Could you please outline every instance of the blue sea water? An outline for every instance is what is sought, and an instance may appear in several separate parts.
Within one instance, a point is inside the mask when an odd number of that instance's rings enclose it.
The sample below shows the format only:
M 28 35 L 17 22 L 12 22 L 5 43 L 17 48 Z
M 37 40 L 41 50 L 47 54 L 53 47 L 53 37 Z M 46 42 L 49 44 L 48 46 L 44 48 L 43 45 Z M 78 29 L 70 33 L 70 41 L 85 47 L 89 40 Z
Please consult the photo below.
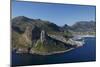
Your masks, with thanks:
M 35 55 L 29 54 L 23 54 L 25 55 L 21 54 L 12 53 L 12 60 L 11 58 L 12 62 L 12 65 L 15 66 L 21 65 L 19 66 L 24 65 L 34 65 L 49 64 L 64 63 L 80 62 L 95 61 L 96 59 L 96 38 L 94 37 L 88 37 L 83 39 L 85 39 L 85 44 L 81 47 L 80 47 L 68 52 L 57 54 L 46 56 Z

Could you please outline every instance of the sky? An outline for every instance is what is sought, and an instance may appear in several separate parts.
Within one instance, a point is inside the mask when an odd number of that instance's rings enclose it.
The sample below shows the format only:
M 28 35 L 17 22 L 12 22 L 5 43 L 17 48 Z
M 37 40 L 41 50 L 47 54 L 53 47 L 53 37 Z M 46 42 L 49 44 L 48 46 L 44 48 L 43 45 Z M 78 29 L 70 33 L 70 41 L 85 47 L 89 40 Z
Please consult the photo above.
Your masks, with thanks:
M 43 3 L 29 2 L 25 2 L 13 1 L 12 4 L 12 17 L 20 16 L 24 16 L 35 19 L 40 19 L 50 21 L 60 26 L 63 26 L 64 24 L 73 25 L 75 22 L 80 21 L 95 21 L 95 6 L 89 6 L 83 5 L 85 6 L 80 5 L 64 4 L 53 4 Z

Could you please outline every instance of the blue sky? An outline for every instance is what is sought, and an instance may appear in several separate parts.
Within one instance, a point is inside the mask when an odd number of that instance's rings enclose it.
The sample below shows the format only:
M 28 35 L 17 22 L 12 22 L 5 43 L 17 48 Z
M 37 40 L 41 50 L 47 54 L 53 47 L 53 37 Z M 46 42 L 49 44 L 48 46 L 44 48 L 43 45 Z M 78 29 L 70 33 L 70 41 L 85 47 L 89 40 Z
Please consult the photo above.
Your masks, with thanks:
M 12 4 L 12 17 L 21 16 L 25 16 L 30 18 L 39 19 L 47 20 L 52 22 L 60 26 L 64 25 L 65 24 L 71 25 L 78 21 L 91 21 L 91 20 L 95 21 L 95 6 L 85 6 L 75 5 L 65 4 L 67 5 L 63 4 L 51 4 L 41 3 L 25 2 L 20 2 L 16 1 L 18 2 L 13 1 Z

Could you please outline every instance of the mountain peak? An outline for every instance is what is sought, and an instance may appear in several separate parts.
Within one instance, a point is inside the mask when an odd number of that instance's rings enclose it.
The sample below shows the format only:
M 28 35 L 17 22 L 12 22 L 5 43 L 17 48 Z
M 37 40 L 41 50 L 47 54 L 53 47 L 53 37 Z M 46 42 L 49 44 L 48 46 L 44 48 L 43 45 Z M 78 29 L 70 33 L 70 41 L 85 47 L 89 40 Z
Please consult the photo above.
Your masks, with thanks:
M 12 19 L 13 23 L 14 22 L 18 21 L 16 22 L 23 21 L 29 21 L 34 20 L 24 16 L 19 16 Z
M 19 19 L 30 19 L 24 16 L 19 16 L 14 18 Z

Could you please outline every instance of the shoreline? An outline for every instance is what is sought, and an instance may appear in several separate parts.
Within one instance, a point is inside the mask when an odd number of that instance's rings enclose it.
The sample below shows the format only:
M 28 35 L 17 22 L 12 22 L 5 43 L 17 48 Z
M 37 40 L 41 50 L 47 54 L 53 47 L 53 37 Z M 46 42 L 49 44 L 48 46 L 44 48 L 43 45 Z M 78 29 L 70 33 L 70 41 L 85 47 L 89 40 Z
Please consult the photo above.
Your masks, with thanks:
M 89 37 L 96 37 L 96 35 L 74 35 L 74 37 L 82 37 L 80 38 Z
M 61 51 L 57 51 L 56 53 L 56 51 L 48 53 L 44 53 L 40 52 L 39 54 L 39 52 L 37 53 L 38 52 L 30 53 L 18 53 L 14 52 L 17 54 L 26 54 L 39 55 L 44 56 L 56 54 L 64 53 L 72 50 L 78 48 L 78 47 L 74 48 L 71 48 L 67 50 Z
M 54 51 L 56 52 L 46 53 L 29 53 L 32 54 L 43 55 L 43 56 L 47 55 L 51 55 L 56 54 L 67 52 L 72 50 L 76 48 L 70 48 L 70 49 L 63 51 L 56 51 L 58 52 Z
M 47 52 L 32 52 L 34 53 L 29 52 L 29 54 L 34 54 L 46 56 L 44 55 L 50 55 L 62 53 L 70 51 L 77 48 L 81 47 L 82 46 L 77 46 L 76 48 L 72 48 L 62 51 L 56 51 L 45 53 Z M 84 37 L 96 37 L 93 35 L 82 35 L 84 36 L 79 35 L 79 37 L 83 38 Z M 17 54 L 21 54 L 22 53 L 23 55 L 23 52 Z

